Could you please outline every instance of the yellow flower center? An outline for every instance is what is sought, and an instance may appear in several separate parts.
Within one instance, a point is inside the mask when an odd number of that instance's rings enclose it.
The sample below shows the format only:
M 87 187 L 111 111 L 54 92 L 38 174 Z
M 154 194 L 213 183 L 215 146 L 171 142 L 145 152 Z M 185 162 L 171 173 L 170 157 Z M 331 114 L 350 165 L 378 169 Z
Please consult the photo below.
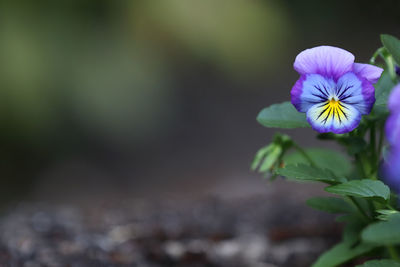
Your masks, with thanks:
M 338 108 L 340 105 L 340 101 L 336 100 L 333 98 L 329 101 L 329 106 L 334 109 Z
M 317 119 L 319 119 L 324 122 L 325 122 L 330 118 L 334 119 L 336 121 L 340 124 L 342 123 L 342 120 L 347 119 L 347 115 L 345 111 L 346 108 L 343 105 L 340 101 L 335 99 L 336 98 L 330 98 L 332 99 L 326 101 L 324 106 L 321 107 L 321 111 Z

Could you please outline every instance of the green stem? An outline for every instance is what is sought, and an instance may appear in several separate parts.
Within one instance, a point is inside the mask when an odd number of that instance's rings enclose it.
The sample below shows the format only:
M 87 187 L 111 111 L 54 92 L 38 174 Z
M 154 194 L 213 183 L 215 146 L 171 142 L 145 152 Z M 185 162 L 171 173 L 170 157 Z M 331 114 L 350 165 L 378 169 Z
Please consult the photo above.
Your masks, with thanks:
M 370 151 L 371 155 L 370 160 L 370 166 L 371 166 L 369 175 L 367 176 L 374 180 L 378 179 L 377 178 L 377 174 L 379 162 L 379 159 L 380 155 L 378 151 L 376 145 L 376 123 L 374 122 L 373 121 L 370 130 Z
M 393 82 L 396 82 L 395 64 L 393 57 L 386 49 L 382 49 L 380 53 L 379 54 L 383 59 L 385 62 L 387 67 L 386 69 L 388 72 Z
M 392 80 L 392 81 L 396 83 L 396 76 L 394 64 L 394 60 L 392 56 L 390 55 L 386 57 L 385 58 L 385 63 L 386 61 L 388 71 Z
M 350 196 L 348 198 L 353 204 L 357 209 L 364 219 L 366 219 L 366 222 L 369 222 L 370 220 L 369 216 L 367 214 L 356 200 L 354 197 Z
M 375 164 L 376 159 L 376 131 L 375 122 L 373 122 L 371 126 L 370 133 L 370 148 L 372 156 L 372 164 Z
M 316 167 L 317 167 L 317 166 L 310 156 L 298 145 L 296 144 L 294 144 L 293 147 L 298 150 L 299 153 L 309 162 L 311 166 Z
M 382 48 L 378 48 L 373 55 L 370 60 L 370 64 L 373 64 L 374 66 L 377 57 L 380 56 L 383 58 L 382 52 L 386 50 L 385 49 L 384 47 L 380 47 Z
M 393 260 L 400 261 L 400 259 L 396 249 L 391 245 L 387 245 L 386 247 L 390 255 Z
M 378 160 L 377 164 L 378 166 L 381 157 L 383 145 L 384 137 L 384 127 L 383 124 L 380 128 L 380 134 L 378 143 L 377 158 L 377 162 Z
M 366 172 L 364 164 L 360 154 L 357 154 L 356 153 L 355 158 L 356 165 L 360 173 L 361 178 L 363 179 L 367 177 L 367 172 Z

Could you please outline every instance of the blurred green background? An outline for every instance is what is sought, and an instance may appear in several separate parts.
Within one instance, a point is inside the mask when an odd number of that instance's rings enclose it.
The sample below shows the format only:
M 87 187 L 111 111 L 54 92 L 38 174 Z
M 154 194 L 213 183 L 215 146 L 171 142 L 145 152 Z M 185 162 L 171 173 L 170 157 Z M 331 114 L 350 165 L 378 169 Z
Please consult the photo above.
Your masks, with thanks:
M 393 0 L 376 1 L 224 0 L 146 0 L 140 1 L 116 0 L 0 1 L 0 195 L 3 201 L 13 199 L 60 199 L 109 194 L 159 195 L 166 192 L 205 192 L 209 186 L 223 180 L 229 183 L 233 176 L 249 177 L 249 164 L 255 151 L 267 142 L 274 132 L 257 125 L 255 118 L 260 109 L 272 103 L 289 100 L 289 92 L 298 76 L 291 67 L 295 57 L 302 49 L 324 44 L 339 46 L 354 53 L 358 61 L 365 62 L 380 44 L 379 33 L 389 33 L 400 36 L 399 18 L 400 2 Z M 301 130 L 291 134 L 305 144 L 313 144 L 311 130 Z

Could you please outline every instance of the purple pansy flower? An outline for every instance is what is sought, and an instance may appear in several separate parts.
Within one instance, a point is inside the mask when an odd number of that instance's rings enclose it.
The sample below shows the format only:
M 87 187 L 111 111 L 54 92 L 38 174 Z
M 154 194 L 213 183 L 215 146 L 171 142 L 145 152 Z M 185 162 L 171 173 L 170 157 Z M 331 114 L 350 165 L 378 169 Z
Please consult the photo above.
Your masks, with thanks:
M 386 122 L 385 129 L 387 138 L 391 147 L 385 163 L 384 164 L 384 173 L 385 181 L 398 193 L 400 193 L 400 83 L 392 91 L 389 97 L 388 103 L 388 107 L 391 114 L 390 115 Z
M 392 147 L 386 160 L 383 165 L 383 172 L 384 180 L 395 192 L 399 194 L 400 192 L 400 149 L 395 147 Z
M 350 52 L 336 47 L 326 46 L 320 46 L 302 51 L 296 58 L 294 64 L 294 69 L 301 75 L 300 79 L 296 82 L 291 91 L 291 102 L 299 112 L 306 112 L 307 120 L 316 131 L 323 133 L 325 132 L 342 133 L 350 132 L 358 126 L 362 115 L 369 114 L 375 101 L 374 90 L 373 84 L 379 80 L 383 69 L 372 65 L 366 64 L 354 63 L 354 56 Z
M 395 146 L 400 148 L 400 84 L 393 88 L 392 92 L 390 95 L 388 102 L 388 108 L 391 114 L 390 115 L 386 122 L 385 128 L 386 134 L 386 136 L 391 146 Z

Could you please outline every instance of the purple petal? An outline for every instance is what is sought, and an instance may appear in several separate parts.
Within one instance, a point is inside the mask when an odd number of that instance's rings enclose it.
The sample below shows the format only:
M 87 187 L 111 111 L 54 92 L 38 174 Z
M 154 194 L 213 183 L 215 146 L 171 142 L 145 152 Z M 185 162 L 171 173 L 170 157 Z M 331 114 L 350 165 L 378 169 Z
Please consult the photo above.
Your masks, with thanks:
M 353 72 L 360 77 L 361 77 L 369 81 L 370 83 L 375 84 L 379 79 L 383 71 L 383 69 L 379 67 L 372 65 L 368 64 L 354 63 L 353 66 Z
M 329 103 L 325 104 L 317 104 L 311 107 L 306 114 L 308 122 L 310 123 L 313 129 L 321 133 L 332 132 L 338 134 L 349 132 L 355 129 L 359 124 L 361 120 L 361 113 L 357 109 L 350 105 L 342 104 L 341 103 L 340 108 L 332 108 Z
M 338 96 L 339 100 L 345 104 L 351 105 L 354 107 L 363 115 L 369 114 L 375 102 L 375 92 L 374 88 L 371 83 L 366 80 L 362 78 L 357 77 L 354 73 L 350 72 L 344 75 L 338 80 L 337 85 Z
M 388 103 L 388 107 L 390 111 L 395 112 L 397 111 L 400 112 L 400 84 L 397 84 L 392 90 L 392 92 L 389 97 Z
M 353 67 L 354 59 L 354 55 L 347 51 L 343 49 L 335 47 L 329 46 L 320 46 L 314 48 L 308 49 L 301 52 L 296 58 L 294 64 L 294 69 L 302 75 L 307 74 L 319 74 L 326 77 L 330 78 L 337 79 L 345 73 L 352 71 Z
M 383 166 L 383 172 L 384 180 L 395 192 L 400 193 L 400 149 L 398 148 L 392 148 L 390 151 L 386 161 Z
M 400 193 L 400 106 L 400 85 L 396 85 L 389 97 L 388 106 L 391 114 L 386 121 L 385 128 L 386 136 L 391 146 L 390 152 L 384 165 L 384 177 L 386 182 L 398 193 Z
M 335 87 L 335 82 L 331 79 L 327 79 L 322 76 L 318 74 L 307 74 L 309 75 L 304 75 L 296 82 L 291 91 L 291 102 L 296 108 L 299 112 L 307 112 L 309 108 L 317 103 L 321 103 L 328 100 L 329 96 L 332 94 Z
M 299 112 L 305 112 L 307 108 L 302 108 L 302 102 L 301 95 L 303 91 L 303 83 L 306 79 L 306 77 L 308 76 L 304 75 L 297 80 L 295 84 L 292 88 L 291 93 L 291 102 L 294 106 Z
M 387 120 L 385 126 L 386 137 L 387 137 L 389 143 L 393 146 L 400 147 L 400 112 L 396 112 L 396 113 L 391 114 Z

